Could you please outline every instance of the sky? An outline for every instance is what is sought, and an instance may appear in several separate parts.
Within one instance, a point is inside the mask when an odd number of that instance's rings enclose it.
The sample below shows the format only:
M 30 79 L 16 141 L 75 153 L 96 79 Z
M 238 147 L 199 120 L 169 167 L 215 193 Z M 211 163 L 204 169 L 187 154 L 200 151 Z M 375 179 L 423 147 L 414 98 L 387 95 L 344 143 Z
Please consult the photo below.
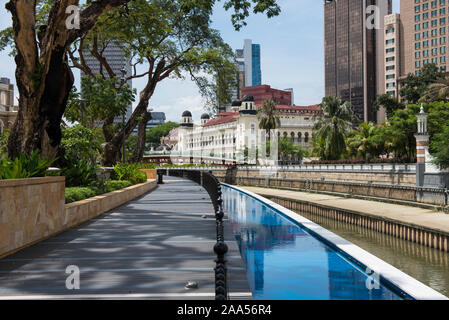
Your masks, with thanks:
M 241 49 L 245 38 L 261 45 L 261 59 L 262 83 L 277 89 L 294 88 L 295 105 L 308 105 L 320 103 L 324 93 L 324 57 L 323 0 L 277 0 L 283 10 L 279 16 L 269 19 L 264 15 L 260 14 L 250 16 L 247 20 L 248 25 L 239 31 L 235 31 L 231 23 L 231 11 L 227 12 L 222 8 L 222 3 L 216 6 L 216 10 L 212 18 L 213 22 L 212 27 L 220 31 L 223 38 L 233 49 Z M 168 121 L 179 122 L 183 111 L 188 110 L 192 112 L 194 121 L 199 121 L 201 115 L 204 111 L 202 98 L 193 82 L 188 79 L 183 80 L 175 79 L 167 79 L 158 85 L 149 107 L 156 111 L 165 112 Z M 10 78 L 12 83 L 15 83 L 14 69 L 15 71 L 14 59 L 8 55 L 8 51 L 1 51 L 0 56 L 0 77 Z M 11 17 L 5 8 L 6 0 L 0 0 L 0 29 L 11 25 Z M 145 84 L 143 79 L 134 79 L 133 86 L 139 92 Z M 394 12 L 399 12 L 399 0 L 394 0 Z M 79 84 L 79 71 L 75 70 L 75 75 Z M 18 95 L 16 87 L 14 95 Z

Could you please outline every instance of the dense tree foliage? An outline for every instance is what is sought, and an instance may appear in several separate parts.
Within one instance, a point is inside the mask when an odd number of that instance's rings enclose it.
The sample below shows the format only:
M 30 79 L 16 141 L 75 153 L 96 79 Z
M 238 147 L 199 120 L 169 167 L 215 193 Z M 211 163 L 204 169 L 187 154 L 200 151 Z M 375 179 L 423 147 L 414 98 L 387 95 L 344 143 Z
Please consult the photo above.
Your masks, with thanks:
M 399 92 L 400 96 L 404 99 L 409 103 L 414 104 L 418 103 L 420 99 L 424 94 L 428 88 L 428 86 L 442 76 L 441 72 L 440 72 L 438 67 L 434 64 L 426 64 L 420 71 L 419 75 L 408 74 L 404 82 L 402 87 Z
M 315 127 L 316 133 L 314 140 L 315 150 L 323 160 L 336 160 L 341 158 L 345 154 L 346 148 L 346 137 L 356 119 L 349 102 L 342 103 L 340 99 L 336 97 L 324 97 L 320 106 L 322 110 L 322 115 L 318 117 Z
M 175 128 L 179 127 L 179 124 L 171 121 L 169 121 L 165 123 L 152 128 L 146 131 L 146 140 L 149 145 L 155 147 L 159 145 L 160 143 L 161 138 L 167 136 L 170 131 Z
M 394 97 L 388 94 L 382 94 L 377 96 L 373 106 L 376 111 L 378 111 L 381 107 L 385 108 L 387 118 L 391 117 L 395 110 L 402 109 L 404 109 L 405 106 Z

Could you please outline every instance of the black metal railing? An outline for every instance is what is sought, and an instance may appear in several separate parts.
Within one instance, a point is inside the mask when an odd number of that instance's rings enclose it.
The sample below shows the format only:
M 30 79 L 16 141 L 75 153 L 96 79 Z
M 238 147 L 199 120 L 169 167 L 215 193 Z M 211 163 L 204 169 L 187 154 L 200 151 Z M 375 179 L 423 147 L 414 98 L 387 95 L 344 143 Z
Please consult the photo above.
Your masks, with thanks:
M 213 175 L 212 171 L 201 171 L 177 169 L 157 169 L 158 179 L 158 184 L 163 183 L 163 175 L 173 176 L 186 178 L 195 182 L 203 186 L 208 193 L 212 202 L 214 209 L 216 221 L 216 238 L 217 242 L 214 246 L 214 251 L 217 256 L 215 270 L 215 300 L 228 300 L 228 288 L 226 260 L 225 257 L 228 251 L 228 247 L 225 242 L 224 235 L 224 230 L 223 219 L 224 215 L 222 194 L 221 187 L 219 180 Z

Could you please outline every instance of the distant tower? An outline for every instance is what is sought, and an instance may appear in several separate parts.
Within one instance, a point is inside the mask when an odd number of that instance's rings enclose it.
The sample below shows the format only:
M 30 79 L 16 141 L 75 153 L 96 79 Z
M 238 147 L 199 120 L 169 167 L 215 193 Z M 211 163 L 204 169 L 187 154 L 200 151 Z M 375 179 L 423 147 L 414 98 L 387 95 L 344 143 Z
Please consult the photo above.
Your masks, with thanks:
M 210 119 L 210 118 L 209 114 L 205 113 L 201 116 L 201 125 L 203 125 L 207 123 Z
M 429 140 L 430 136 L 427 129 L 428 125 L 428 114 L 424 112 L 423 104 L 421 105 L 421 109 L 419 114 L 417 116 L 417 120 L 418 130 L 417 134 L 415 134 L 417 150 L 417 165 L 416 169 L 417 181 L 417 186 L 424 186 L 424 175 L 425 171 L 426 157 L 429 152 Z
M 193 122 L 192 115 L 190 111 L 184 111 L 182 115 L 180 126 L 183 127 L 193 127 Z
M 239 114 L 254 115 L 258 114 L 257 113 L 256 105 L 255 105 L 254 101 L 254 97 L 252 96 L 246 95 L 248 96 L 243 97 L 239 111 Z

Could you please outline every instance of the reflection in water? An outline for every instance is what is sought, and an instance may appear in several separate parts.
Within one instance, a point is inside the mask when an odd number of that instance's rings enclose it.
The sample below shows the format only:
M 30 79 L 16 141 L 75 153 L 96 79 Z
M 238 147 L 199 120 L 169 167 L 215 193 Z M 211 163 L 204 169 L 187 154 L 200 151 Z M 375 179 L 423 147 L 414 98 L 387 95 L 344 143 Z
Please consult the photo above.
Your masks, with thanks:
M 447 296 L 449 295 L 449 253 L 427 247 L 361 227 L 344 223 L 331 219 L 301 212 L 301 215 L 348 240 L 380 258 L 432 288 Z
M 305 230 L 279 213 L 275 211 L 256 200 L 231 188 L 223 187 L 225 211 L 229 216 L 247 271 L 248 280 L 255 299 L 358 299 L 389 300 L 402 298 L 383 284 L 377 289 L 369 290 L 366 283 L 371 280 L 366 273 L 343 256 L 311 235 Z

